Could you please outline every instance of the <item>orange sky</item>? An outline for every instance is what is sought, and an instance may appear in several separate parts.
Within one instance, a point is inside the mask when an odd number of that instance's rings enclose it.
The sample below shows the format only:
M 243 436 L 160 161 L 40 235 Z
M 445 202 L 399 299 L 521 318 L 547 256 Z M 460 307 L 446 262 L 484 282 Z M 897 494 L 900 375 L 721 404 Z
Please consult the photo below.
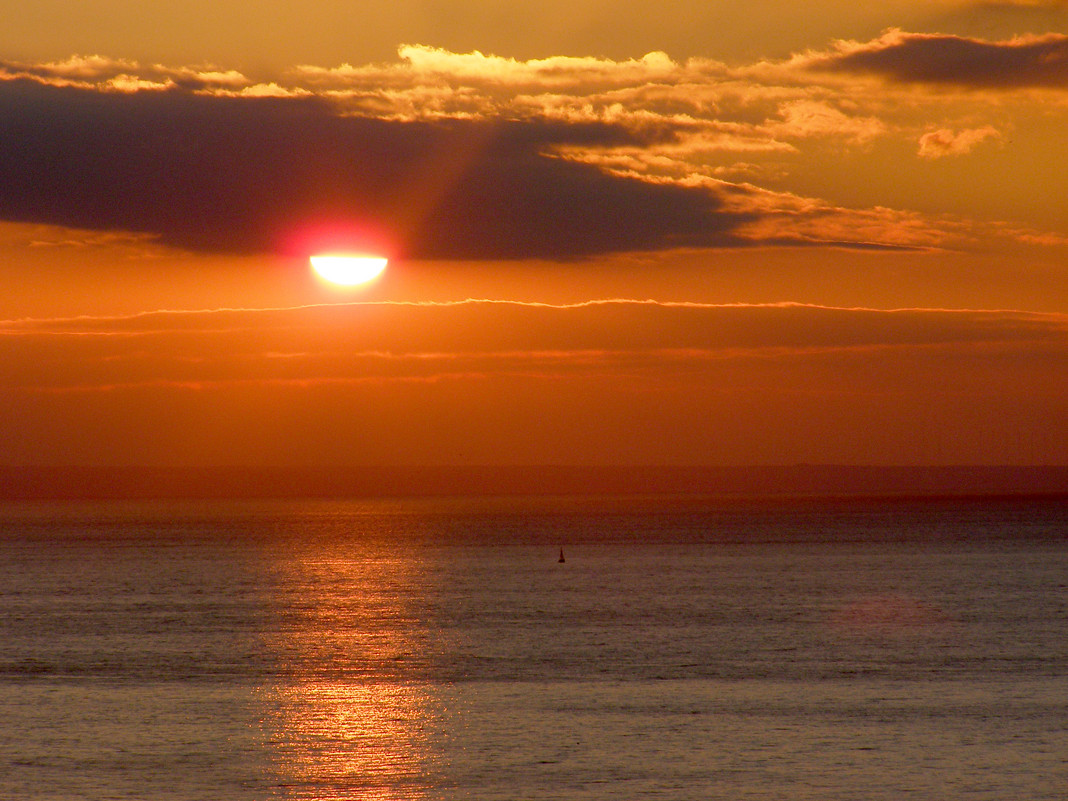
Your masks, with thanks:
M 1068 4 L 893 2 L 862 10 L 837 0 L 805 7 L 778 2 L 653 4 L 521 3 L 508 13 L 482 2 L 404 3 L 354 21 L 350 5 L 310 2 L 298 20 L 283 4 L 211 4 L 181 17 L 115 0 L 69 10 L 43 1 L 0 36 L 0 234 L 0 464 L 737 464 L 806 462 L 859 464 L 1068 464 L 1068 239 L 1064 134 L 1068 124 Z M 385 275 L 364 288 L 330 288 L 309 274 L 307 254 L 339 246 L 379 250 L 393 259 Z

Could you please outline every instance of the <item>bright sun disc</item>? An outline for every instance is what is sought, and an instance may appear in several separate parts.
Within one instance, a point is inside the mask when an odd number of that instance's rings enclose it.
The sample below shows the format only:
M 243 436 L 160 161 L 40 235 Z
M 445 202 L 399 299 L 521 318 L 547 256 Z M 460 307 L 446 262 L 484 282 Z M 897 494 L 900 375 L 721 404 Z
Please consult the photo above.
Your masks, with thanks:
M 387 258 L 364 256 L 320 255 L 310 257 L 310 262 L 316 273 L 324 279 L 332 283 L 349 286 L 368 282 L 382 273 L 387 264 Z

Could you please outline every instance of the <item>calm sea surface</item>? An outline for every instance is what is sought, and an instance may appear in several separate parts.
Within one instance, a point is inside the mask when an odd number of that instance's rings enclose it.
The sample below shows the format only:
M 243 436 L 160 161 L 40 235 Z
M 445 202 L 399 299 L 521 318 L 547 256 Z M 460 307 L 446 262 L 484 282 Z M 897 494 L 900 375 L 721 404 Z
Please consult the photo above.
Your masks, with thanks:
M 1068 507 L 1051 501 L 868 502 L 541 499 L 388 501 L 12 505 L 0 507 L 0 799 L 227 801 L 242 799 L 952 799 L 1064 799 L 1068 782 Z

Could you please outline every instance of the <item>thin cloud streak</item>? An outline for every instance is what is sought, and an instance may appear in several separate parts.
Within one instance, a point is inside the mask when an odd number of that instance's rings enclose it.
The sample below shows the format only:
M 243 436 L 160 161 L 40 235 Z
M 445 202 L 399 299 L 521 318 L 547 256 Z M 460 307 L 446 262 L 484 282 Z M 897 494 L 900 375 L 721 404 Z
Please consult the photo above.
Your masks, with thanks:
M 802 360 L 865 353 L 877 363 L 895 352 L 919 359 L 941 352 L 954 359 L 995 357 L 1002 352 L 1053 363 L 1068 359 L 1068 315 L 1002 311 L 842 308 L 791 303 L 759 304 L 720 304 L 632 299 L 603 299 L 566 304 L 472 299 L 446 302 L 365 302 L 257 310 L 226 309 L 146 312 L 132 315 L 7 321 L 0 324 L 0 386 L 15 389 L 239 381 L 305 381 L 363 379 L 387 380 L 443 374 L 494 377 L 513 375 L 588 381 L 602 374 L 652 381 L 688 375 L 709 362 L 760 359 L 790 364 Z
M 719 309 L 805 309 L 842 312 L 861 312 L 885 315 L 908 313 L 937 313 L 967 315 L 1014 315 L 1052 320 L 1068 320 L 1068 316 L 1054 313 L 1035 312 L 1021 309 L 997 308 L 899 307 L 895 308 L 845 307 L 787 301 L 768 303 L 712 303 L 693 301 L 674 301 L 649 298 L 604 298 L 565 303 L 485 298 L 468 298 L 456 300 L 386 300 L 352 301 L 265 307 L 223 307 L 196 309 L 161 309 L 116 315 L 81 315 L 45 318 L 20 318 L 0 320 L 0 334 L 14 335 L 23 331 L 40 333 L 49 326 L 62 326 L 55 333 L 67 333 L 70 326 L 151 320 L 155 318 L 289 312 L 322 309 L 352 309 L 387 307 L 434 308 L 450 308 L 482 305 L 563 310 L 608 306 L 627 306 L 714 310 Z M 234 330 L 229 328 L 219 328 L 220 332 Z

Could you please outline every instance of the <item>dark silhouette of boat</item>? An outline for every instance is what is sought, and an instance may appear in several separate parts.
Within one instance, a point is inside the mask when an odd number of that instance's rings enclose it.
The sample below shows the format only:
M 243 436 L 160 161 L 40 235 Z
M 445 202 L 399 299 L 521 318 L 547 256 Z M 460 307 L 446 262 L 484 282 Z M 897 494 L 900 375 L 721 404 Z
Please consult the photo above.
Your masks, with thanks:
M 558 563 L 565 563 L 565 558 L 563 548 L 561 547 L 560 549 Z

